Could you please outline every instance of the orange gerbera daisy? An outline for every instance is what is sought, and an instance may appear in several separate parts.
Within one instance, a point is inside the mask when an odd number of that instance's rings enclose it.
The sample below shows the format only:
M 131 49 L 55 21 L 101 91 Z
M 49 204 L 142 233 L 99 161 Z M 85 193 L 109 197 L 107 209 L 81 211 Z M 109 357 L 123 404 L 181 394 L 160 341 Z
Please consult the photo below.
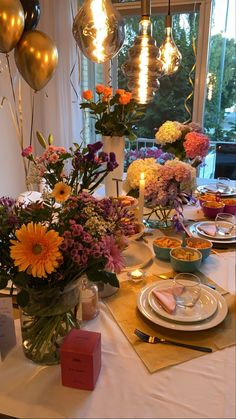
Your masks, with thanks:
M 16 236 L 17 240 L 11 240 L 12 246 L 10 246 L 10 256 L 14 261 L 14 265 L 18 267 L 19 271 L 26 271 L 34 277 L 45 278 L 54 271 L 59 265 L 59 261 L 62 257 L 59 247 L 64 239 L 54 230 L 47 230 L 47 227 L 39 223 L 35 223 L 31 222 L 26 225 L 25 224 L 18 230 L 16 230 Z
M 55 199 L 58 203 L 64 202 L 70 197 L 71 191 L 71 187 L 63 182 L 59 182 L 57 183 L 56 183 L 53 190 L 51 194 Z

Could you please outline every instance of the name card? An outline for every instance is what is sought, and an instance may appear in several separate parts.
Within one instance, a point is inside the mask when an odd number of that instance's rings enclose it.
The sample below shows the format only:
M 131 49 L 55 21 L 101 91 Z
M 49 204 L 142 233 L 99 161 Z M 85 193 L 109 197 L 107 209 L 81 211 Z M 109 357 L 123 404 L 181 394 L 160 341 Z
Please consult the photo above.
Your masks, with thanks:
M 12 297 L 2 297 L 0 300 L 0 362 L 3 361 L 7 354 L 16 344 L 16 338 L 14 321 L 13 312 Z

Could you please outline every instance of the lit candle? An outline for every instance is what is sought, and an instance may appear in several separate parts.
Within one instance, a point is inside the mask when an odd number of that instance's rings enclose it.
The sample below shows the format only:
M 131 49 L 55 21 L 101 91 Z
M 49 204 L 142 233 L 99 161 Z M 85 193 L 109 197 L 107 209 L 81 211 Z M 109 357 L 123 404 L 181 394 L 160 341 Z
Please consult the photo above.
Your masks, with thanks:
M 132 279 L 138 280 L 142 278 L 141 277 L 143 276 L 142 270 L 141 272 L 139 269 L 137 269 L 133 271 L 132 270 L 131 275 Z
M 139 188 L 139 208 L 138 221 L 141 223 L 143 223 L 143 214 L 144 204 L 144 200 L 145 184 L 144 173 L 141 173 L 140 177 Z

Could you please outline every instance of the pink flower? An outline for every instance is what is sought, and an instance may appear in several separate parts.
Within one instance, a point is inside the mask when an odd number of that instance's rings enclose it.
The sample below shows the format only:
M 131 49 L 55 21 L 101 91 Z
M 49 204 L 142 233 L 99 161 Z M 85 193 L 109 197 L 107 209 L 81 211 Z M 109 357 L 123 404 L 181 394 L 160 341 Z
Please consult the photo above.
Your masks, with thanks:
M 106 258 L 107 262 L 105 268 L 106 270 L 114 272 L 119 273 L 124 265 L 124 261 L 122 257 L 119 249 L 115 242 L 114 238 L 110 236 L 106 236 L 102 238 L 102 243 L 104 251 L 104 257 Z
M 187 158 L 193 159 L 198 156 L 202 157 L 203 159 L 206 155 L 208 151 L 209 147 L 209 138 L 203 134 L 194 132 L 190 132 L 185 136 L 185 140 L 183 144 L 186 154 Z
M 29 146 L 24 149 L 23 150 L 21 154 L 23 157 L 27 157 L 32 154 L 33 149 L 31 145 Z

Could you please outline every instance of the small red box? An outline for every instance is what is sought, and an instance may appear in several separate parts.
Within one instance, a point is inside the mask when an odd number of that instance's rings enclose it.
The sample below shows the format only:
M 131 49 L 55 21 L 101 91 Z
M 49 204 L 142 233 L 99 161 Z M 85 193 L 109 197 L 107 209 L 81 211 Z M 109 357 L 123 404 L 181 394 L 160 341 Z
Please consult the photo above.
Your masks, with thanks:
M 71 330 L 69 334 L 65 338 L 61 346 L 60 354 L 61 362 L 61 370 L 62 384 L 66 386 L 87 390 L 93 390 L 95 386 L 101 367 L 101 334 L 99 333 L 76 329 Z

